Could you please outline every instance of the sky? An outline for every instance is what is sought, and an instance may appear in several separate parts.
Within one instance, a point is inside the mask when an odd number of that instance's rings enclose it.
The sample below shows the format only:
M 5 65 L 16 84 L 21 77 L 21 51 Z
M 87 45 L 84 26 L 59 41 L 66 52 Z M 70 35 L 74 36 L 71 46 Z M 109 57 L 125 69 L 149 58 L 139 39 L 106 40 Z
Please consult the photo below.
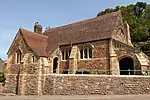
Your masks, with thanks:
M 38 23 L 42 24 L 44 31 L 46 27 L 50 27 L 52 28 L 60 26 L 79 21 L 95 17 L 98 13 L 98 12 L 102 11 L 107 8 L 112 8 L 116 6 L 122 6 L 131 4 L 135 4 L 138 1 L 146 2 L 150 4 L 150 0 L 1 0 L 0 5 L 0 57 L 4 60 L 8 59 L 7 58 L 7 52 L 14 38 L 17 33 L 19 28 L 24 28 L 33 31 L 33 27 L 35 23 L 36 22 L 40 22 Z

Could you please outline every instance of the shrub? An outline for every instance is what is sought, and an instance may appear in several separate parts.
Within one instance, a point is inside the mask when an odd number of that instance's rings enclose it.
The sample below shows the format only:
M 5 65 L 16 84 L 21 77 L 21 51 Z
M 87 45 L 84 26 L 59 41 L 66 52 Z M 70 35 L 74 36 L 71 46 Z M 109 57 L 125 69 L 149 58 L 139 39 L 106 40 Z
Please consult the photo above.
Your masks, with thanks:
M 0 73 L 0 83 L 6 82 L 5 81 L 6 79 L 4 74 L 2 73 Z

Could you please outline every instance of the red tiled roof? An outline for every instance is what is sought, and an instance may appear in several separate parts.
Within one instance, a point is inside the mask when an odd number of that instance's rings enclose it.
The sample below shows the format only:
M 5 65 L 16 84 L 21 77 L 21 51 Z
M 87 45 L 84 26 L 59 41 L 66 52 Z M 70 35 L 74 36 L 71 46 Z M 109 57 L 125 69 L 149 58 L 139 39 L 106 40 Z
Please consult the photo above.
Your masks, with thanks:
M 49 29 L 44 32 L 44 35 L 47 35 L 49 37 L 48 40 L 48 46 L 47 51 L 48 49 L 49 53 L 52 53 L 58 46 L 72 43 L 72 44 L 76 43 L 80 43 L 85 42 L 98 40 L 112 38 L 113 32 L 117 25 L 118 21 L 121 17 L 121 11 L 117 11 L 109 14 L 104 15 L 94 18 L 86 20 L 71 24 L 55 28 Z
M 72 43 L 72 44 L 77 43 L 87 42 L 92 41 L 104 39 L 113 38 L 112 36 L 115 28 L 116 28 L 117 25 L 119 20 L 121 17 L 121 11 L 117 11 L 109 14 L 104 15 L 94 18 L 86 20 L 71 24 L 55 28 L 49 29 L 44 32 L 44 34 L 35 33 L 24 29 L 20 29 L 21 33 L 22 33 L 27 44 L 32 50 L 40 56 L 43 56 L 48 57 L 53 51 L 57 49 L 58 46 L 62 45 L 66 45 Z M 46 52 L 47 50 L 48 52 L 48 53 Z
M 21 27 L 20 32 L 22 33 L 25 40 L 27 44 L 31 49 L 32 50 L 40 56 L 44 56 L 47 57 L 46 49 L 47 47 L 47 43 L 48 37 L 44 35 L 37 33 L 32 32 L 25 29 L 22 29 Z

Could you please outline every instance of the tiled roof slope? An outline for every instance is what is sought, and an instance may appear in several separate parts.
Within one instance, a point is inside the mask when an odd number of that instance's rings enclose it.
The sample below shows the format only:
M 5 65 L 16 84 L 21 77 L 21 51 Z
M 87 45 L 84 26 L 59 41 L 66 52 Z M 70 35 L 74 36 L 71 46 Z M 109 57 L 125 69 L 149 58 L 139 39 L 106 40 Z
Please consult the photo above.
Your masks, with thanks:
M 121 17 L 121 11 L 117 11 L 109 14 L 104 15 L 94 18 L 86 20 L 71 24 L 55 28 L 49 29 L 44 32 L 44 35 L 47 35 L 49 37 L 48 40 L 48 47 L 47 49 L 51 54 L 59 45 L 63 45 L 72 43 L 78 43 L 90 41 L 105 39 L 112 38 L 113 32 L 118 22 L 118 21 Z
M 31 49 L 32 50 L 40 56 L 44 56 L 47 57 L 46 49 L 47 47 L 47 43 L 48 37 L 44 35 L 37 33 L 32 32 L 25 29 L 23 29 L 21 28 L 20 30 L 23 35 L 24 38 L 27 44 Z

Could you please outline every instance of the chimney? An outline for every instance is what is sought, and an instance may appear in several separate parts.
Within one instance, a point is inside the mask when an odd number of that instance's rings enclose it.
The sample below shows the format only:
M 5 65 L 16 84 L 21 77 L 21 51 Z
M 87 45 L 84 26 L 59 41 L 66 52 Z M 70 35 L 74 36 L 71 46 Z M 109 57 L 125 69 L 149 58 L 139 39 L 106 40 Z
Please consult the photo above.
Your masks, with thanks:
M 34 32 L 36 33 L 40 33 L 41 35 L 42 31 L 42 25 L 37 22 L 36 22 L 34 26 Z

